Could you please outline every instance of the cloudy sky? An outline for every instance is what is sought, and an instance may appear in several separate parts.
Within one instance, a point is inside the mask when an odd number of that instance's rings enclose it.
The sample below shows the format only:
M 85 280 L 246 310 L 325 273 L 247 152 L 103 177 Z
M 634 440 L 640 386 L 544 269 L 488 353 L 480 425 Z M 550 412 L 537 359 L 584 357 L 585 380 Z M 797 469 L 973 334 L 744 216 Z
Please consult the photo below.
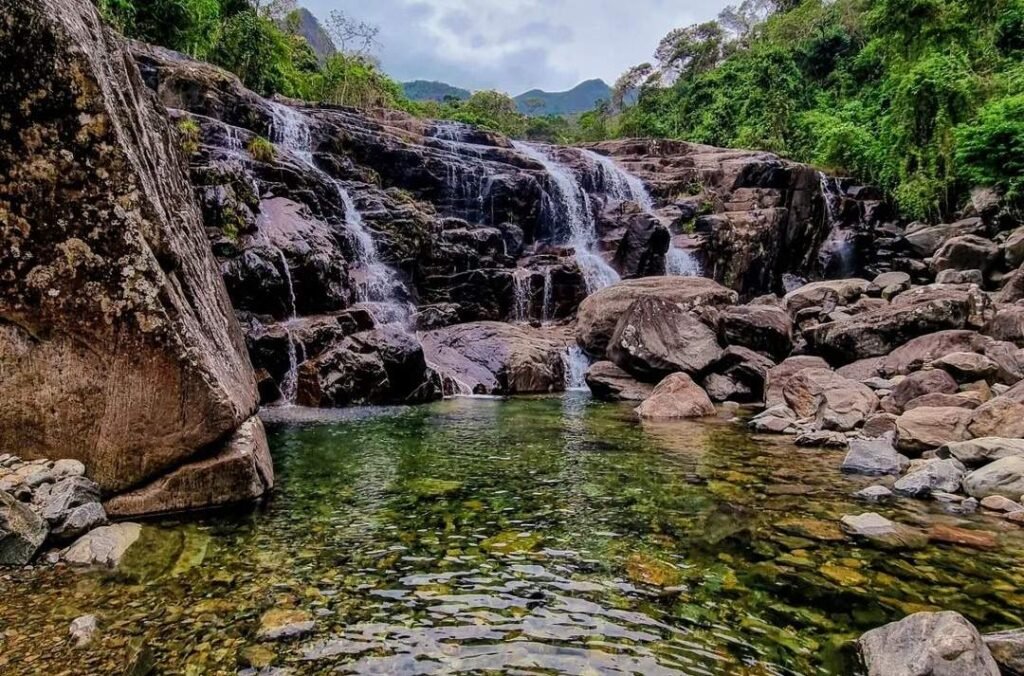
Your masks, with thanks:
M 325 18 L 333 8 L 342 10 L 352 17 L 376 24 L 381 28 L 379 55 L 385 70 L 399 80 L 423 79 L 439 80 L 470 89 L 498 89 L 514 95 L 535 87 L 550 91 L 567 90 L 582 80 L 599 77 L 611 84 L 627 67 L 650 60 L 658 41 L 671 29 L 712 18 L 729 2 L 725 0 L 300 0 L 318 17 Z

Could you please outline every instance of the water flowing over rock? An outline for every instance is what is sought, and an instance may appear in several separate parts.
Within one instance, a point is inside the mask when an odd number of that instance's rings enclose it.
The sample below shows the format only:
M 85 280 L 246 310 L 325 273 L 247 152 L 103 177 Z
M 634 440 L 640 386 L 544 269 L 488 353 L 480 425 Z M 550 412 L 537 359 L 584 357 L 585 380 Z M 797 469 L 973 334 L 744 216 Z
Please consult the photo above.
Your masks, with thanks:
M 123 41 L 103 25 L 92 3 L 81 0 L 40 0 L 6 5 L 5 21 L 0 31 L 0 64 L 19 77 L 4 78 L 0 100 L 0 158 L 5 174 L 0 189 L 4 225 L 0 250 L 0 393 L 0 444 L 30 457 L 78 458 L 105 492 L 120 492 L 194 463 L 195 456 L 214 457 L 224 452 L 223 440 L 248 421 L 258 427 L 255 380 L 236 319 L 204 233 L 202 221 L 167 115 L 144 85 Z M 270 474 L 251 486 L 246 498 L 262 494 L 272 480 Z M 270 464 L 266 444 L 247 449 Z M 152 504 L 152 511 L 165 511 L 165 504 Z

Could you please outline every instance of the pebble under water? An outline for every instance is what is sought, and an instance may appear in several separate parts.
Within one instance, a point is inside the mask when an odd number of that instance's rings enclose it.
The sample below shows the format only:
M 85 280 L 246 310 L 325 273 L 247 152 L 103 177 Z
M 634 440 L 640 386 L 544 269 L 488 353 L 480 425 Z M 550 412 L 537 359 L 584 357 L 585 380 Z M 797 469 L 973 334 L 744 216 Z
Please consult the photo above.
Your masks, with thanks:
M 271 666 L 293 673 L 413 674 L 456 673 L 571 674 L 856 674 L 848 643 L 864 631 L 922 609 L 958 610 L 984 631 L 1024 626 L 1024 530 L 993 518 L 946 513 L 938 503 L 907 500 L 883 507 L 858 503 L 851 494 L 874 481 L 840 474 L 841 452 L 799 449 L 780 438 L 751 436 L 741 425 L 721 421 L 656 424 L 634 423 L 629 406 L 598 403 L 576 393 L 560 397 L 507 400 L 463 398 L 415 408 L 276 414 L 269 426 L 279 485 L 271 501 L 257 511 L 149 523 L 117 573 L 42 566 L 0 574 L 0 673 L 90 674 L 133 673 L 202 674 L 253 673 Z M 848 539 L 839 529 L 838 518 L 868 510 L 919 528 L 945 524 L 983 532 L 973 548 L 934 544 L 916 551 L 884 550 Z M 67 625 L 82 614 L 97 614 L 101 633 L 87 649 L 70 646 Z M 259 641 L 260 621 L 288 620 L 298 627 L 290 640 Z

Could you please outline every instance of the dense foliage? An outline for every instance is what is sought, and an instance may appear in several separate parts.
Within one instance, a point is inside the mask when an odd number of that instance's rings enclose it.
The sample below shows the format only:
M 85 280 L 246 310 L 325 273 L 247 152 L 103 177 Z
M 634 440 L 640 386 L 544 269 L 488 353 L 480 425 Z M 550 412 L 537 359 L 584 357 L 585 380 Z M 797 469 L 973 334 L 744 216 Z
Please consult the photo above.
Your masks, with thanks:
M 379 70 L 362 48 L 344 49 L 320 59 L 299 32 L 294 0 L 96 0 L 102 12 L 113 25 L 130 37 L 167 47 L 216 64 L 238 75 L 247 86 L 264 95 L 281 94 L 288 97 L 361 107 L 378 106 L 409 108 L 409 104 L 399 86 Z M 369 28 L 338 15 L 333 17 L 338 40 L 358 40 Z
M 667 136 L 717 145 L 767 149 L 841 173 L 847 173 L 885 187 L 909 216 L 943 216 L 958 207 L 973 184 L 997 185 L 1020 205 L 1024 193 L 1024 0 L 791 0 L 782 3 L 765 0 L 747 0 L 741 6 L 729 8 L 718 21 L 671 32 L 658 48 L 656 65 L 645 64 L 629 71 L 617 85 L 617 92 L 640 90 L 637 105 L 592 112 L 590 127 L 611 136 Z

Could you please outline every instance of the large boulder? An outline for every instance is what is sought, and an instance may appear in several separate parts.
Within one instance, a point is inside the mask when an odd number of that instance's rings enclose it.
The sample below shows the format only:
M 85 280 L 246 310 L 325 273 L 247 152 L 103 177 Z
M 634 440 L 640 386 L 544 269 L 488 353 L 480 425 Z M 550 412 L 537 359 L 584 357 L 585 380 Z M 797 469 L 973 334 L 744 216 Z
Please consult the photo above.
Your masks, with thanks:
M 867 292 L 871 287 L 871 283 L 866 280 L 854 278 L 853 279 L 831 280 L 813 282 L 800 287 L 788 293 L 785 298 L 785 304 L 790 313 L 794 316 L 801 311 L 813 307 L 823 307 L 829 304 L 836 306 L 845 306 L 851 304 Z
M 784 393 L 785 388 L 790 379 L 805 369 L 828 369 L 828 363 L 820 357 L 810 356 L 795 356 L 787 359 L 767 371 L 765 390 L 765 408 L 770 408 L 781 405 L 786 405 L 786 399 Z
M 783 389 L 783 394 L 787 404 L 800 418 L 814 418 L 818 427 L 829 430 L 848 431 L 862 425 L 866 418 L 874 412 L 878 405 L 878 398 L 871 389 L 862 384 L 845 378 L 828 369 L 803 369 L 789 379 Z
M 1024 494 L 1024 456 L 1011 456 L 1002 458 L 973 471 L 965 477 L 963 483 L 965 491 L 970 495 L 980 500 L 987 497 L 997 495 L 1016 501 L 1020 500 Z
M 441 393 L 427 364 L 422 345 L 415 337 L 399 328 L 389 326 L 376 330 L 357 333 L 344 339 L 340 344 L 315 358 L 304 363 L 298 371 L 298 403 L 315 407 L 336 407 L 357 404 L 382 404 L 419 403 L 439 398 Z
M 723 344 L 740 346 L 765 354 L 777 361 L 787 358 L 793 347 L 793 325 L 789 314 L 781 308 L 769 305 L 746 305 L 726 308 L 720 314 L 719 329 Z
M 899 475 L 909 466 L 910 460 L 895 449 L 890 436 L 886 435 L 875 439 L 852 439 L 849 443 L 849 450 L 841 466 L 843 472 L 876 476 L 881 475 Z
M 994 308 L 991 300 L 975 286 L 969 289 L 951 286 L 936 286 L 908 291 L 896 297 L 890 307 L 867 312 L 853 317 L 820 325 L 811 331 L 810 340 L 818 351 L 831 360 L 844 364 L 871 357 L 889 355 L 898 347 L 917 337 L 941 331 L 984 327 L 994 317 Z
M 1024 439 L 989 437 L 946 444 L 937 450 L 938 457 L 943 458 L 950 457 L 958 460 L 968 467 L 980 467 L 996 460 L 1013 456 L 1024 457 Z
M 707 417 L 716 415 L 716 409 L 706 393 L 685 373 L 676 373 L 667 377 L 656 387 L 652 393 L 635 411 L 641 419 L 670 419 Z
M 648 277 L 624 281 L 601 290 L 588 297 L 580 304 L 578 314 L 577 337 L 579 343 L 590 355 L 600 358 L 604 356 L 620 319 L 634 302 L 641 298 L 653 297 L 676 304 L 683 310 L 707 306 L 726 306 L 734 304 L 738 298 L 737 294 L 714 281 L 703 277 Z
M 610 361 L 600 361 L 591 366 L 586 375 L 586 382 L 595 398 L 607 401 L 642 401 L 648 398 L 656 386 L 638 381 L 625 371 Z
M 980 218 L 969 218 L 955 223 L 935 225 L 920 224 L 908 228 L 904 238 L 912 252 L 923 258 L 930 258 L 950 238 L 963 235 L 984 233 L 984 224 Z
M 858 645 L 868 676 L 1000 676 L 999 669 L 977 630 L 960 614 L 954 612 L 922 613 L 911 615 L 901 620 L 870 631 L 860 637 Z
M 30 563 L 48 535 L 47 523 L 31 509 L 0 489 L 0 566 L 18 566 Z
M 247 420 L 258 426 L 256 381 L 221 276 L 210 250 L 176 137 L 165 111 L 146 88 L 123 41 L 105 26 L 89 0 L 41 0 L 6 4 L 0 32 L 0 61 L 19 74 L 0 83 L 0 199 L 3 227 L 0 231 L 0 343 L 0 447 L 16 448 L 26 456 L 81 459 L 104 492 L 119 492 L 155 479 L 195 460 L 228 452 L 224 442 Z M 270 463 L 266 444 L 249 449 Z M 268 489 L 263 483 L 250 487 L 253 497 Z
M 946 371 L 960 383 L 972 383 L 981 380 L 993 382 L 1001 369 L 995 361 L 984 355 L 973 352 L 955 352 L 943 356 L 931 363 L 932 367 Z
M 884 376 L 905 375 L 920 369 L 927 364 L 948 354 L 956 352 L 975 352 L 983 349 L 993 341 L 977 332 L 966 330 L 948 330 L 921 336 L 913 339 L 889 353 L 879 362 L 878 370 Z
M 966 471 L 965 465 L 954 459 L 931 459 L 923 461 L 911 468 L 909 472 L 894 484 L 893 489 L 897 494 L 921 498 L 930 496 L 933 492 L 956 493 L 960 490 Z
M 978 407 L 973 413 L 969 426 L 970 433 L 975 437 L 1008 437 L 1013 438 L 1024 437 L 1024 403 L 1008 394 L 996 397 Z
M 976 235 L 962 235 L 948 240 L 936 251 L 932 259 L 931 266 L 933 271 L 938 272 L 946 270 L 981 270 L 984 275 L 1000 263 L 1000 251 L 998 246 L 991 241 Z
M 1024 629 L 1016 629 L 1003 632 L 999 632 L 983 636 L 984 641 L 996 662 L 1003 671 L 1004 676 L 1024 676 Z
M 513 325 L 495 322 L 476 322 L 452 326 L 423 334 L 421 338 L 427 362 L 440 374 L 445 383 L 445 391 L 451 393 L 476 394 L 520 394 L 562 391 L 565 386 L 565 358 L 571 337 L 565 329 L 557 327 L 538 329 L 523 325 Z
M 955 407 L 918 407 L 904 413 L 896 420 L 898 436 L 898 449 L 908 452 L 920 452 L 933 449 L 946 444 L 970 439 L 971 435 L 968 429 L 972 414 L 971 410 Z
M 703 372 L 721 357 L 722 349 L 719 345 L 716 333 L 692 313 L 671 302 L 655 297 L 640 298 L 631 305 L 618 322 L 607 351 L 612 361 L 622 368 L 642 379 L 656 382 L 669 373 L 682 371 L 693 375 Z
M 671 243 L 671 233 L 654 217 L 643 213 L 635 215 L 630 219 L 616 253 L 614 262 L 624 279 L 663 275 L 665 271 L 666 261 L 665 257 Z
M 893 401 L 902 410 L 909 402 L 925 395 L 934 394 L 952 394 L 958 391 L 957 382 L 945 371 L 936 369 L 914 372 L 899 382 L 892 390 Z

